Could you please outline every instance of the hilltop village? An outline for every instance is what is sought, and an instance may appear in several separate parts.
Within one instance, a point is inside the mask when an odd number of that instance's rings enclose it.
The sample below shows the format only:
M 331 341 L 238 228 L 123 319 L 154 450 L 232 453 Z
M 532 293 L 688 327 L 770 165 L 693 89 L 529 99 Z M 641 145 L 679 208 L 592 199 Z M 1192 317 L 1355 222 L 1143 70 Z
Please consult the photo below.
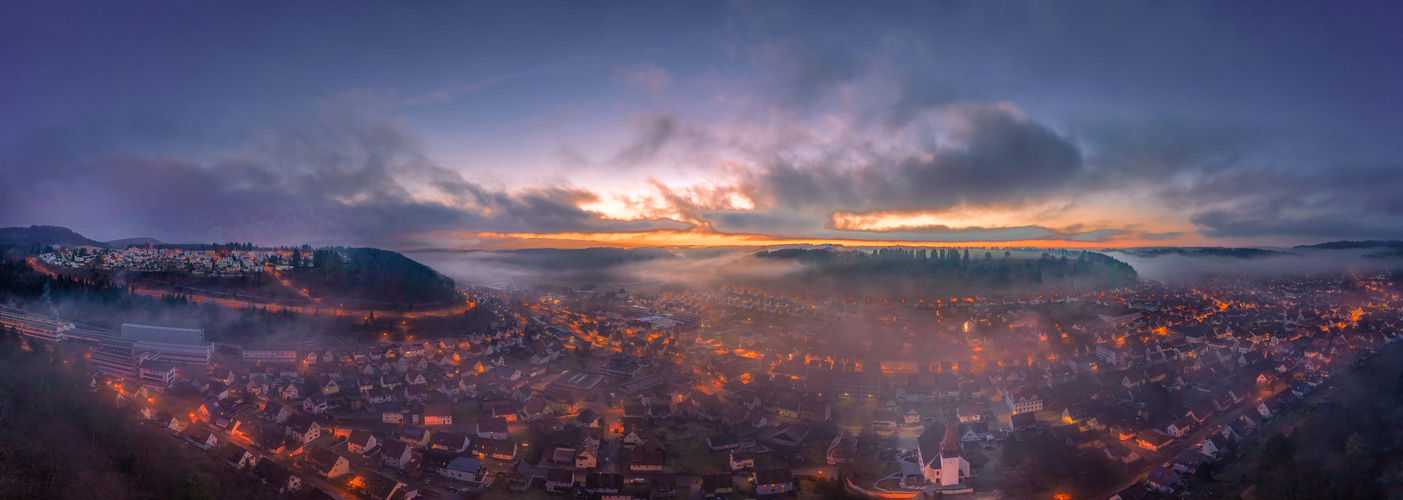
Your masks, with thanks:
M 1071 296 L 911 298 L 779 296 L 732 287 L 701 293 L 643 293 L 501 286 L 464 288 L 469 302 L 498 316 L 499 329 L 438 338 L 363 344 L 214 345 L 200 331 L 138 324 L 107 332 L 28 311 L 0 310 L 0 323 L 24 336 L 27 349 L 55 349 L 92 373 L 91 389 L 285 495 L 366 498 L 571 496 L 585 498 L 765 498 L 822 494 L 892 498 L 1005 494 L 1137 499 L 1192 490 L 1201 470 L 1230 462 L 1268 436 L 1292 433 L 1282 418 L 1325 404 L 1332 379 L 1398 340 L 1398 296 L 1385 277 L 1320 278 L 1217 280 L 1185 288 L 1154 283 Z

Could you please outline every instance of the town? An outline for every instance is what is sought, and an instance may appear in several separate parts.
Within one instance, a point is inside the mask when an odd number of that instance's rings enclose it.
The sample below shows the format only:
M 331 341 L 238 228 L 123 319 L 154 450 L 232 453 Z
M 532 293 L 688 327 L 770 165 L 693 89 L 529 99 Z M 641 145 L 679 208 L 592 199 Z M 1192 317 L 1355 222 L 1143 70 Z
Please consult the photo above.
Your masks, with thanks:
M 973 297 L 912 300 L 862 297 L 814 298 L 726 288 L 703 293 L 638 293 L 499 285 L 466 287 L 467 300 L 500 316 L 500 330 L 369 344 L 215 345 L 200 330 L 129 324 L 110 332 L 19 310 L 0 310 L 0 323 L 23 334 L 29 349 L 54 349 L 92 372 L 92 388 L 148 421 L 284 493 L 317 491 L 344 498 L 563 495 L 597 498 L 772 498 L 837 488 L 843 495 L 894 498 L 997 494 L 1037 479 L 1017 451 L 1048 443 L 1069 462 L 1099 471 L 1081 485 L 1105 488 L 1098 498 L 1131 499 L 1192 489 L 1198 470 L 1272 434 L 1291 433 L 1290 426 L 1271 427 L 1283 412 L 1304 411 L 1327 400 L 1313 396 L 1337 374 L 1398 340 L 1397 293 L 1385 276 L 1351 277 L 1353 293 L 1343 292 L 1340 276 L 1311 278 L 1219 279 L 1188 287 L 1155 283 L 1073 296 Z
M 255 273 L 266 269 L 285 270 L 300 266 L 303 258 L 301 249 L 254 249 L 251 244 L 245 249 L 194 250 L 166 247 L 154 247 L 148 244 L 132 246 L 120 249 L 104 249 L 84 247 L 73 249 L 61 249 L 41 254 L 37 258 L 46 264 L 70 269 L 93 268 L 110 271 L 114 270 L 187 273 L 194 276 L 239 277 L 246 273 Z

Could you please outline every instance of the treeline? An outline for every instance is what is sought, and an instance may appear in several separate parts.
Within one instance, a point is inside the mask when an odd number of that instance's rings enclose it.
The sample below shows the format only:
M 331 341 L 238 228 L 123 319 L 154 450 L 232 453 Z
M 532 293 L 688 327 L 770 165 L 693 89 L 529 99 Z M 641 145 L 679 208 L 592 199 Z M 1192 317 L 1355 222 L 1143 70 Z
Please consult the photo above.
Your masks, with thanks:
M 26 260 L 0 257 L 0 303 L 16 300 L 27 300 L 45 297 L 73 297 L 104 300 L 117 298 L 123 293 L 122 289 L 114 285 L 104 273 L 91 273 L 87 276 L 75 277 L 62 275 L 58 276 L 51 276 L 34 269 Z
M 1062 289 L 1118 287 L 1133 283 L 1138 277 L 1131 266 L 1108 256 L 1092 252 L 1063 250 L 1045 251 L 1037 258 L 1016 257 L 1009 250 L 966 249 L 923 249 L 889 248 L 870 252 L 851 250 L 809 249 L 790 249 L 756 252 L 751 259 L 743 259 L 727 266 L 726 275 L 753 286 L 783 287 L 793 289 L 828 289 L 838 292 L 867 293 L 888 296 L 925 296 L 948 292 L 976 292 L 1021 291 L 1041 289 Z M 756 277 L 765 275 L 764 269 L 775 264 L 801 264 L 800 269 L 784 272 L 781 279 Z
M 1221 257 L 1243 259 L 1269 257 L 1292 256 L 1300 257 L 1300 254 L 1265 249 L 1236 247 L 1232 248 L 1224 247 L 1155 247 L 1151 248 L 1137 248 L 1117 250 L 1128 255 L 1149 258 L 1168 255 L 1179 255 L 1191 257 Z
M 459 296 L 453 280 L 399 253 L 371 248 L 351 248 L 332 247 L 313 250 L 306 264 L 288 272 L 312 296 L 379 302 L 396 309 L 415 304 L 442 303 L 458 300 Z M 300 251 L 292 257 L 298 260 Z
M 1403 248 L 1403 241 L 1397 240 L 1366 240 L 1362 241 L 1346 240 L 1322 243 L 1313 245 L 1301 245 L 1293 248 L 1339 249 L 1358 249 L 1381 248 Z
M 16 331 L 0 328 L 0 498 L 155 499 L 275 498 L 276 494 L 228 468 L 214 457 L 183 446 L 165 431 L 140 422 L 129 410 L 116 407 L 115 393 L 108 389 L 96 391 L 90 386 L 90 379 L 59 353 L 42 348 L 25 350 Z

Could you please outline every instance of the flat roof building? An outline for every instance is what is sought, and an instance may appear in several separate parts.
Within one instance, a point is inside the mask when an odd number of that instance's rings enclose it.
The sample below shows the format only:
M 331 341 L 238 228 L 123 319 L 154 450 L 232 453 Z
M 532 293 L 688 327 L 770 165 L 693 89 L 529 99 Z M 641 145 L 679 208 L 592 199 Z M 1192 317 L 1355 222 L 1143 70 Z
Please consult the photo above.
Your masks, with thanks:
M 192 329 L 130 324 L 122 324 L 121 335 L 123 339 L 135 341 L 133 347 L 137 350 L 158 354 L 161 360 L 176 364 L 191 364 L 208 365 L 212 354 L 212 344 L 205 342 L 203 329 Z
M 204 329 L 193 329 L 134 324 L 122 324 L 120 328 L 122 338 L 140 341 L 169 344 L 179 344 L 192 345 L 204 343 Z
M 75 327 L 72 323 L 58 321 L 7 310 L 0 310 L 0 325 L 12 327 L 19 331 L 23 335 L 31 338 L 48 342 L 57 342 L 63 339 L 62 333 Z
M 602 375 L 585 373 L 574 371 L 565 371 L 548 384 L 548 388 L 569 391 L 576 394 L 589 393 L 597 389 L 605 383 L 606 378 Z

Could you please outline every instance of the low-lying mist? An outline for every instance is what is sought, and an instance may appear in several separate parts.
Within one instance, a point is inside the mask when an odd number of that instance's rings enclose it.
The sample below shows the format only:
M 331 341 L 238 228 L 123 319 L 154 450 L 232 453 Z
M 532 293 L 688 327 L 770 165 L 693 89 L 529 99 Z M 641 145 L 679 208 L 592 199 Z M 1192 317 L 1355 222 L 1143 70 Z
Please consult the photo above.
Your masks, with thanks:
M 1378 249 L 1328 249 L 1295 248 L 1245 257 L 1168 253 L 1151 256 L 1115 251 L 1109 254 L 1133 266 L 1143 278 L 1177 284 L 1193 282 L 1220 276 L 1251 276 L 1272 277 L 1319 274 L 1367 273 L 1397 267 L 1403 261 L 1396 258 L 1377 257 Z
M 1135 282 L 1135 272 L 1123 263 L 1096 253 L 1067 250 L 1022 249 L 1018 250 L 966 249 L 935 250 L 901 248 L 857 249 L 818 247 L 799 247 L 778 249 L 725 248 L 689 249 L 616 249 L 484 251 L 413 251 L 407 255 L 462 283 L 510 283 L 520 285 L 551 284 L 574 286 L 636 287 L 667 286 L 687 288 L 708 288 L 723 285 L 787 294 L 926 299 L 959 295 L 1013 295 L 1114 288 Z

